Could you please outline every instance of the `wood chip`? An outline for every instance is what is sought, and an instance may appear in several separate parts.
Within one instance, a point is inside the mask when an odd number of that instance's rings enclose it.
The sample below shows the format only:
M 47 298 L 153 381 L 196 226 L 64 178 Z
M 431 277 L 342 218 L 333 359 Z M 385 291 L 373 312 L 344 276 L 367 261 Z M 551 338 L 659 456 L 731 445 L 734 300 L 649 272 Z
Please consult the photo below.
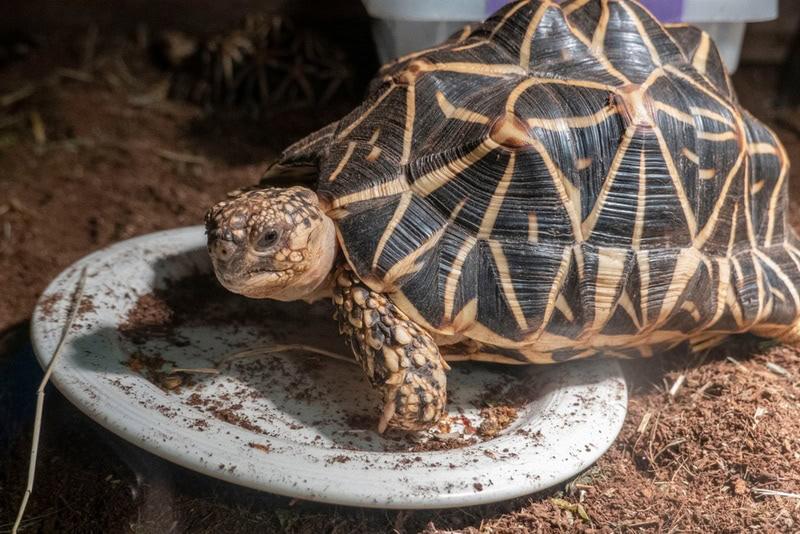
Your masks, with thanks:
M 0 96 L 0 107 L 7 107 L 29 97 L 34 94 L 37 88 L 34 84 L 26 84 L 26 85 L 10 93 Z
M 725 359 L 735 365 L 738 370 L 745 373 L 749 373 L 750 371 L 736 359 L 730 356 L 729 356 Z
M 68 68 L 59 68 L 54 72 L 60 77 L 82 82 L 86 83 L 90 83 L 94 81 L 94 77 L 91 73 L 80 70 Z
M 684 382 L 686 378 L 685 374 L 681 374 L 676 380 L 672 386 L 669 391 L 669 396 L 674 398 L 680 389 Z
M 196 164 L 201 165 L 208 165 L 208 160 L 202 156 L 186 153 L 180 153 L 165 149 L 156 149 L 155 153 L 159 156 L 165 159 L 182 163 Z
M 646 430 L 650 420 L 652 416 L 652 413 L 648 411 L 644 415 L 637 429 L 638 434 L 643 434 Z
M 35 110 L 30 112 L 29 118 L 30 120 L 32 134 L 35 141 L 38 145 L 44 145 L 47 141 L 46 130 L 44 122 L 39 112 Z
M 794 493 L 785 492 L 773 490 L 760 488 L 753 488 L 752 492 L 760 496 L 770 496 L 783 497 L 795 499 L 800 499 L 800 494 Z
M 768 370 L 776 374 L 783 376 L 787 378 L 791 378 L 792 377 L 791 373 L 784 368 L 776 364 L 771 362 L 766 362 L 766 366 Z

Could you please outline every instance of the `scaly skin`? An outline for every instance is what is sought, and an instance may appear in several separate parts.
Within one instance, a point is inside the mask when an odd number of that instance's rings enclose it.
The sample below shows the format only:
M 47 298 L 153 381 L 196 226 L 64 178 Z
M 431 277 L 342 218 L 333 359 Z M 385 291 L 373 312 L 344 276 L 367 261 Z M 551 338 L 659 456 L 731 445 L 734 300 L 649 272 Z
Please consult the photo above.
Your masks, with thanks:
M 423 430 L 435 425 L 444 412 L 446 404 L 446 379 L 445 372 L 448 368 L 431 336 L 410 320 L 383 295 L 371 290 L 358 279 L 347 264 L 337 270 L 333 295 L 340 332 L 346 336 L 355 355 L 371 383 L 382 392 L 384 407 L 377 431 L 382 432 L 388 427 L 406 430 Z

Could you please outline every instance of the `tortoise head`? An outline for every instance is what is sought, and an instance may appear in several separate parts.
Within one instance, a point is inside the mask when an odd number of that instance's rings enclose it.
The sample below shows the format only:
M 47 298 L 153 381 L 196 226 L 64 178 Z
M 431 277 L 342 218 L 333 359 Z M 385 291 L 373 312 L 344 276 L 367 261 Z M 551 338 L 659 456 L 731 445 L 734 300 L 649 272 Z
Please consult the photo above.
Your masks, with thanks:
M 320 208 L 317 196 L 313 191 L 300 187 L 286 188 L 270 188 L 231 193 L 228 199 L 217 204 L 208 211 L 205 218 L 209 252 L 217 278 L 229 290 L 254 298 L 267 298 L 286 301 L 301 299 L 312 300 L 322 295 L 332 270 L 337 248 L 334 223 Z

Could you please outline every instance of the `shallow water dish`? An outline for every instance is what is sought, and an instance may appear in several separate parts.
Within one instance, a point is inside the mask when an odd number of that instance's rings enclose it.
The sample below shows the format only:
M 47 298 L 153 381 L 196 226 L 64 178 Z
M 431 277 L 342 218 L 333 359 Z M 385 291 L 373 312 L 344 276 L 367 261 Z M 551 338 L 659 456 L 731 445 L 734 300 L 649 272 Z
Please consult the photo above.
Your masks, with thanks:
M 441 508 L 486 503 L 528 494 L 564 481 L 591 465 L 613 442 L 625 418 L 627 394 L 620 368 L 615 361 L 591 361 L 544 367 L 516 367 L 466 363 L 454 365 L 449 375 L 449 416 L 436 433 L 414 440 L 399 434 L 375 434 L 377 399 L 354 364 L 300 351 L 246 357 L 250 348 L 278 344 L 305 343 L 347 355 L 325 302 L 314 306 L 251 301 L 223 292 L 212 279 L 201 226 L 150 234 L 112 246 L 84 258 L 62 273 L 46 290 L 35 309 L 32 326 L 33 345 L 43 367 L 49 362 L 67 319 L 71 298 L 83 267 L 88 267 L 84 295 L 52 378 L 59 390 L 86 414 L 116 434 L 157 455 L 194 470 L 241 485 L 303 499 L 348 505 L 395 508 Z M 220 374 L 170 372 L 175 368 L 217 368 Z

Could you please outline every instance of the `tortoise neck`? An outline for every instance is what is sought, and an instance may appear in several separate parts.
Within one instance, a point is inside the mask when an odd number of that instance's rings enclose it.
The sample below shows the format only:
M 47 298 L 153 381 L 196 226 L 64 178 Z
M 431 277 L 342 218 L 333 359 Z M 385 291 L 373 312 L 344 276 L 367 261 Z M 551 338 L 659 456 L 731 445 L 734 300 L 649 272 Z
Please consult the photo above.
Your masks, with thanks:
M 313 302 L 320 299 L 331 297 L 333 286 L 333 274 L 334 268 L 340 261 L 341 252 L 337 240 L 335 226 L 333 220 L 323 214 L 319 230 L 315 234 L 309 241 L 309 250 L 312 261 L 311 266 L 296 286 L 291 288 L 301 294 L 290 300 L 301 299 L 308 302 Z

